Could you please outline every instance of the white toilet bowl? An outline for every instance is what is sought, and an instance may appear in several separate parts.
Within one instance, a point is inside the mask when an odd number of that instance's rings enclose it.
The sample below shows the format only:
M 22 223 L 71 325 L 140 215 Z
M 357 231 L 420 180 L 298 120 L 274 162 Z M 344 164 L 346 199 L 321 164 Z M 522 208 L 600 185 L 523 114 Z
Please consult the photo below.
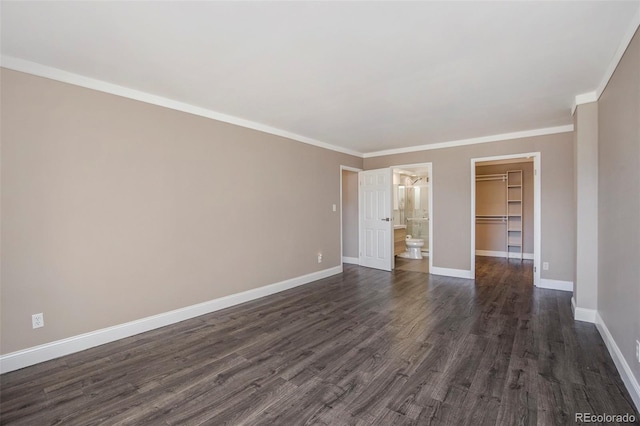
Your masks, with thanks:
M 422 239 L 407 238 L 406 241 L 407 251 L 404 257 L 411 259 L 424 259 L 421 253 L 421 249 L 424 245 L 424 240 Z

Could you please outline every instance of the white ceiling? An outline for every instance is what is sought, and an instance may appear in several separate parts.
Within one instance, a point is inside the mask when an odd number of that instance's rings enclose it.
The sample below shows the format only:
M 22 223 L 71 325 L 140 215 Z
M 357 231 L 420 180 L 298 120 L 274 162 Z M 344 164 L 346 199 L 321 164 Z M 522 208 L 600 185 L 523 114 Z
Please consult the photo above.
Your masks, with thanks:
M 314 140 L 363 153 L 572 124 L 570 107 L 576 95 L 595 90 L 605 75 L 625 35 L 632 26 L 640 4 L 636 1 L 562 2 L 85 2 L 2 2 L 2 44 L 3 66 L 17 58 L 149 93 L 289 132 Z

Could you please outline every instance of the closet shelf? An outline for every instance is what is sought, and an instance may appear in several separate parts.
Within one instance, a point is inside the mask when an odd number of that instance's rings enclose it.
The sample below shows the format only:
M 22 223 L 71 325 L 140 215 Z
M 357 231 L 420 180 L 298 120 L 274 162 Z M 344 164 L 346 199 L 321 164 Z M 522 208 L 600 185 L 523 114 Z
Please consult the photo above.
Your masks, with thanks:
M 522 228 L 523 198 L 523 175 L 522 170 L 511 170 L 506 172 L 507 176 L 506 188 L 507 198 L 507 209 L 514 211 L 508 212 L 507 239 L 506 237 L 507 252 L 511 252 L 512 247 L 515 253 L 519 254 L 520 260 L 523 260 L 523 232 Z
M 487 175 L 476 175 L 476 181 L 484 181 L 497 180 L 506 181 L 508 175 L 504 174 L 489 174 Z
M 488 195 L 480 209 L 490 214 L 480 214 L 476 209 L 475 223 L 481 227 L 483 233 L 489 233 L 493 235 L 503 235 L 502 248 L 506 246 L 507 258 L 515 255 L 522 260 L 523 254 L 523 227 L 522 223 L 523 215 L 523 179 L 522 170 L 508 170 L 504 173 L 494 174 L 476 175 L 476 194 L 480 193 Z

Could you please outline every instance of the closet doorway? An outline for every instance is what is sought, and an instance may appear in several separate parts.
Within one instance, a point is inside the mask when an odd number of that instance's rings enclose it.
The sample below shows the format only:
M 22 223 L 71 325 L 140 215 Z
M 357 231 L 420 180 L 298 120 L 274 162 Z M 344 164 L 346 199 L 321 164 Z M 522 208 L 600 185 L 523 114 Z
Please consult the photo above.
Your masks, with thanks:
M 533 261 L 533 284 L 538 286 L 540 279 L 539 261 L 540 257 L 540 153 L 526 153 L 506 156 L 476 158 L 471 160 L 471 192 L 472 196 L 471 211 L 471 270 L 475 277 L 475 264 L 476 256 L 484 256 L 504 258 L 511 262 L 520 262 Z

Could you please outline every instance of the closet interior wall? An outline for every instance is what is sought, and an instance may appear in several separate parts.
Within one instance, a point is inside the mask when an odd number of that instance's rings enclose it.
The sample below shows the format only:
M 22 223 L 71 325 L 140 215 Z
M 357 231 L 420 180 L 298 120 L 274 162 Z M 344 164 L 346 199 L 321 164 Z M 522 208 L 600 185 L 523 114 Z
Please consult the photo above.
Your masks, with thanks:
M 492 165 L 480 165 L 476 167 L 476 176 L 494 176 L 496 179 L 484 178 L 476 182 L 476 255 L 494 255 L 506 256 L 507 249 L 507 206 L 506 175 L 509 170 L 522 170 L 522 250 L 525 259 L 533 257 L 533 225 L 534 221 L 533 208 L 534 193 L 533 188 L 533 162 L 515 163 Z M 505 180 L 500 179 L 499 175 L 505 175 Z M 520 258 L 519 252 L 513 254 Z

